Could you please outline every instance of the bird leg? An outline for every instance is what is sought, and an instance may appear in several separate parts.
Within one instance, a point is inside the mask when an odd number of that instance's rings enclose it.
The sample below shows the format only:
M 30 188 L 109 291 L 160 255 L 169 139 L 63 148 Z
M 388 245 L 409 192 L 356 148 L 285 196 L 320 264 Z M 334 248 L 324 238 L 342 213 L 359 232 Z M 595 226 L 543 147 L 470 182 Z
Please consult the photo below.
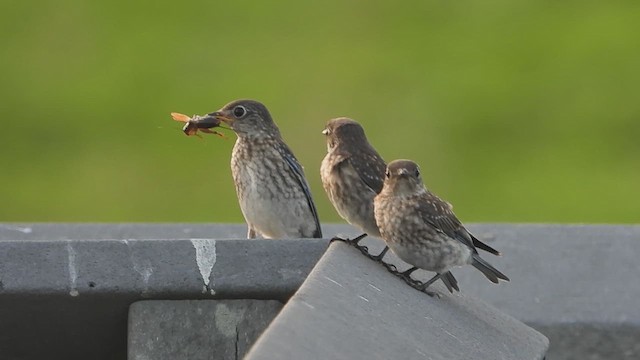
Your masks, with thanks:
M 331 239 L 331 242 L 336 241 L 342 241 L 357 248 L 361 247 L 358 244 L 363 238 L 367 236 L 367 235 L 368 234 L 364 233 L 353 239 L 345 238 L 343 238 L 336 236 Z
M 399 272 L 393 274 L 399 277 L 412 287 L 417 288 L 421 288 L 424 284 L 420 281 L 414 279 L 410 276 L 413 272 L 417 270 L 418 268 L 414 266 L 401 273 Z
M 364 233 L 353 239 L 343 238 L 337 236 L 331 239 L 330 242 L 336 241 L 340 241 L 344 242 L 349 245 L 354 247 L 360 251 L 361 253 L 370 258 L 372 258 L 368 251 L 368 247 L 367 246 L 359 245 L 358 244 L 363 238 L 367 236 L 367 235 L 368 234 Z
M 348 242 L 354 246 L 356 246 L 357 247 L 359 242 L 368 235 L 365 232 L 357 237 L 351 240 L 347 240 L 347 242 Z
M 436 275 L 426 282 L 422 284 L 419 288 L 415 288 L 425 293 L 430 296 L 438 295 L 437 294 L 437 293 L 427 290 L 428 287 L 436 281 L 441 278 L 443 274 L 439 273 L 436 274 Z
M 385 247 L 381 252 L 379 255 L 375 256 L 371 256 L 371 259 L 378 262 L 384 262 L 382 261 L 387 252 L 388 252 L 389 248 L 390 247 L 386 246 Z

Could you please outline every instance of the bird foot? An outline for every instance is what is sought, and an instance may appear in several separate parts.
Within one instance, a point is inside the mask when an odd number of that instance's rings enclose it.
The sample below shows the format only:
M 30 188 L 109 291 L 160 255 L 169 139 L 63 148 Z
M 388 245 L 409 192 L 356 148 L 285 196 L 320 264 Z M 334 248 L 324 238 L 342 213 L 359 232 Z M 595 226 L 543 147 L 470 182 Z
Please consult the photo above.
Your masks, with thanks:
M 382 254 L 375 256 L 370 254 L 367 246 L 358 244 L 360 240 L 361 240 L 368 235 L 363 234 L 353 239 L 343 238 L 337 236 L 332 238 L 330 242 L 338 241 L 342 241 L 348 245 L 352 246 L 358 250 L 364 255 L 369 258 L 377 262 L 382 262 L 381 259 L 384 254 Z
M 330 241 L 330 243 L 336 241 L 341 241 L 346 243 L 357 248 L 359 247 L 358 243 L 365 237 L 368 235 L 365 233 L 353 239 L 345 238 L 344 238 L 337 236 L 333 237 Z
M 403 280 L 406 284 L 415 289 L 426 294 L 431 297 L 436 297 L 440 298 L 440 294 L 429 290 L 427 290 L 428 286 L 433 282 L 422 282 L 418 280 L 411 278 L 410 273 L 413 271 L 406 271 L 402 272 L 398 271 L 394 265 L 385 263 L 383 263 L 389 272 Z

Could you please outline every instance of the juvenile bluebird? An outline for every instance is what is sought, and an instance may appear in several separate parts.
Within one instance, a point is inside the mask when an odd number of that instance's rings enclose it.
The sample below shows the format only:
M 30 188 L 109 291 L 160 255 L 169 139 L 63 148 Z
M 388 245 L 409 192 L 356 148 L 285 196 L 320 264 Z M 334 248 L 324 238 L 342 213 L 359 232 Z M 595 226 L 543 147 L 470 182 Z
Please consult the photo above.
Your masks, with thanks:
M 231 158 L 231 168 L 240 207 L 248 226 L 247 238 L 255 238 L 259 235 L 265 238 L 321 238 L 322 234 L 316 208 L 301 165 L 283 140 L 279 130 L 265 106 L 259 102 L 251 100 L 237 100 L 226 105 L 221 109 L 206 116 L 213 118 L 212 124 L 220 121 L 228 125 L 237 135 Z
M 377 151 L 372 147 L 368 141 L 363 128 L 359 123 L 351 119 L 342 117 L 330 120 L 322 132 L 326 136 L 327 146 L 327 154 L 323 160 L 321 167 L 321 176 L 324 189 L 339 215 L 349 223 L 361 229 L 365 234 L 348 241 L 357 247 L 358 242 L 366 235 L 381 237 L 374 215 L 373 199 L 383 188 L 386 164 Z M 449 290 L 457 289 L 457 281 L 449 271 L 442 279 Z M 488 245 L 481 242 L 474 237 L 473 241 L 475 246 L 496 255 L 501 254 Z M 379 255 L 370 257 L 380 262 L 388 250 L 387 246 Z M 411 272 L 405 272 L 405 280 L 409 280 L 408 275 L 418 268 L 414 268 Z
M 327 153 L 322 162 L 320 171 L 324 189 L 329 199 L 340 216 L 348 222 L 371 236 L 381 237 L 374 217 L 373 200 L 383 187 L 386 164 L 380 155 L 368 142 L 364 130 L 360 124 L 352 119 L 341 117 L 329 121 L 322 133 L 326 136 L 327 146 Z M 360 236 L 353 241 L 355 245 L 364 236 Z
M 381 234 L 387 245 L 399 258 L 414 266 L 405 272 L 407 276 L 418 268 L 436 272 L 435 276 L 422 285 L 422 290 L 433 296 L 426 288 L 438 279 L 446 275 L 452 267 L 470 264 L 480 271 L 492 282 L 498 283 L 500 279 L 508 281 L 508 277 L 496 269 L 480 257 L 474 245 L 474 236 L 468 232 L 452 211 L 451 205 L 426 189 L 423 184 L 418 165 L 410 160 L 395 160 L 388 164 L 383 189 L 374 200 L 375 218 Z

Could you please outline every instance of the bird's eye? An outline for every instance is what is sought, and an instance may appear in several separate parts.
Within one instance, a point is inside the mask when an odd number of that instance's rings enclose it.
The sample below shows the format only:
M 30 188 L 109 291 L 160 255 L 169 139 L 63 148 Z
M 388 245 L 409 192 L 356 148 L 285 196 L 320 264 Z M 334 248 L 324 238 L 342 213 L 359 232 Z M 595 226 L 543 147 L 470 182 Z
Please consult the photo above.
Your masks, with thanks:
M 390 176 L 391 175 L 389 170 L 386 170 L 385 175 L 388 179 Z
M 420 172 L 419 168 L 416 168 L 415 174 L 417 178 L 418 177 L 420 176 Z
M 246 108 L 244 106 L 238 105 L 233 110 L 233 114 L 236 118 L 240 118 L 244 116 L 247 112 Z

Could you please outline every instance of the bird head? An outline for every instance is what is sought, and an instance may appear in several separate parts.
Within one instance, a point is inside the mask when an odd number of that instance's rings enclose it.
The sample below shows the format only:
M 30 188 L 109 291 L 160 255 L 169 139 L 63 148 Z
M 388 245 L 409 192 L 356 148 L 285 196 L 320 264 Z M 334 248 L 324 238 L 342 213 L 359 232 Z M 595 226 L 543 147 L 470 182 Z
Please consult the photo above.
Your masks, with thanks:
M 408 160 L 394 160 L 387 165 L 383 191 L 390 192 L 395 195 L 408 195 L 420 192 L 425 191 L 421 176 L 419 167 L 415 162 Z
M 209 117 L 226 124 L 241 137 L 256 137 L 279 136 L 279 130 L 273 121 L 269 112 L 265 106 L 261 103 L 253 100 L 236 100 L 226 105 L 217 111 L 206 115 L 205 118 Z
M 341 145 L 355 145 L 364 143 L 368 145 L 368 142 L 362 127 L 359 123 L 351 119 L 345 117 L 341 117 L 330 120 L 326 125 L 325 128 L 322 132 L 326 137 L 328 152 Z

